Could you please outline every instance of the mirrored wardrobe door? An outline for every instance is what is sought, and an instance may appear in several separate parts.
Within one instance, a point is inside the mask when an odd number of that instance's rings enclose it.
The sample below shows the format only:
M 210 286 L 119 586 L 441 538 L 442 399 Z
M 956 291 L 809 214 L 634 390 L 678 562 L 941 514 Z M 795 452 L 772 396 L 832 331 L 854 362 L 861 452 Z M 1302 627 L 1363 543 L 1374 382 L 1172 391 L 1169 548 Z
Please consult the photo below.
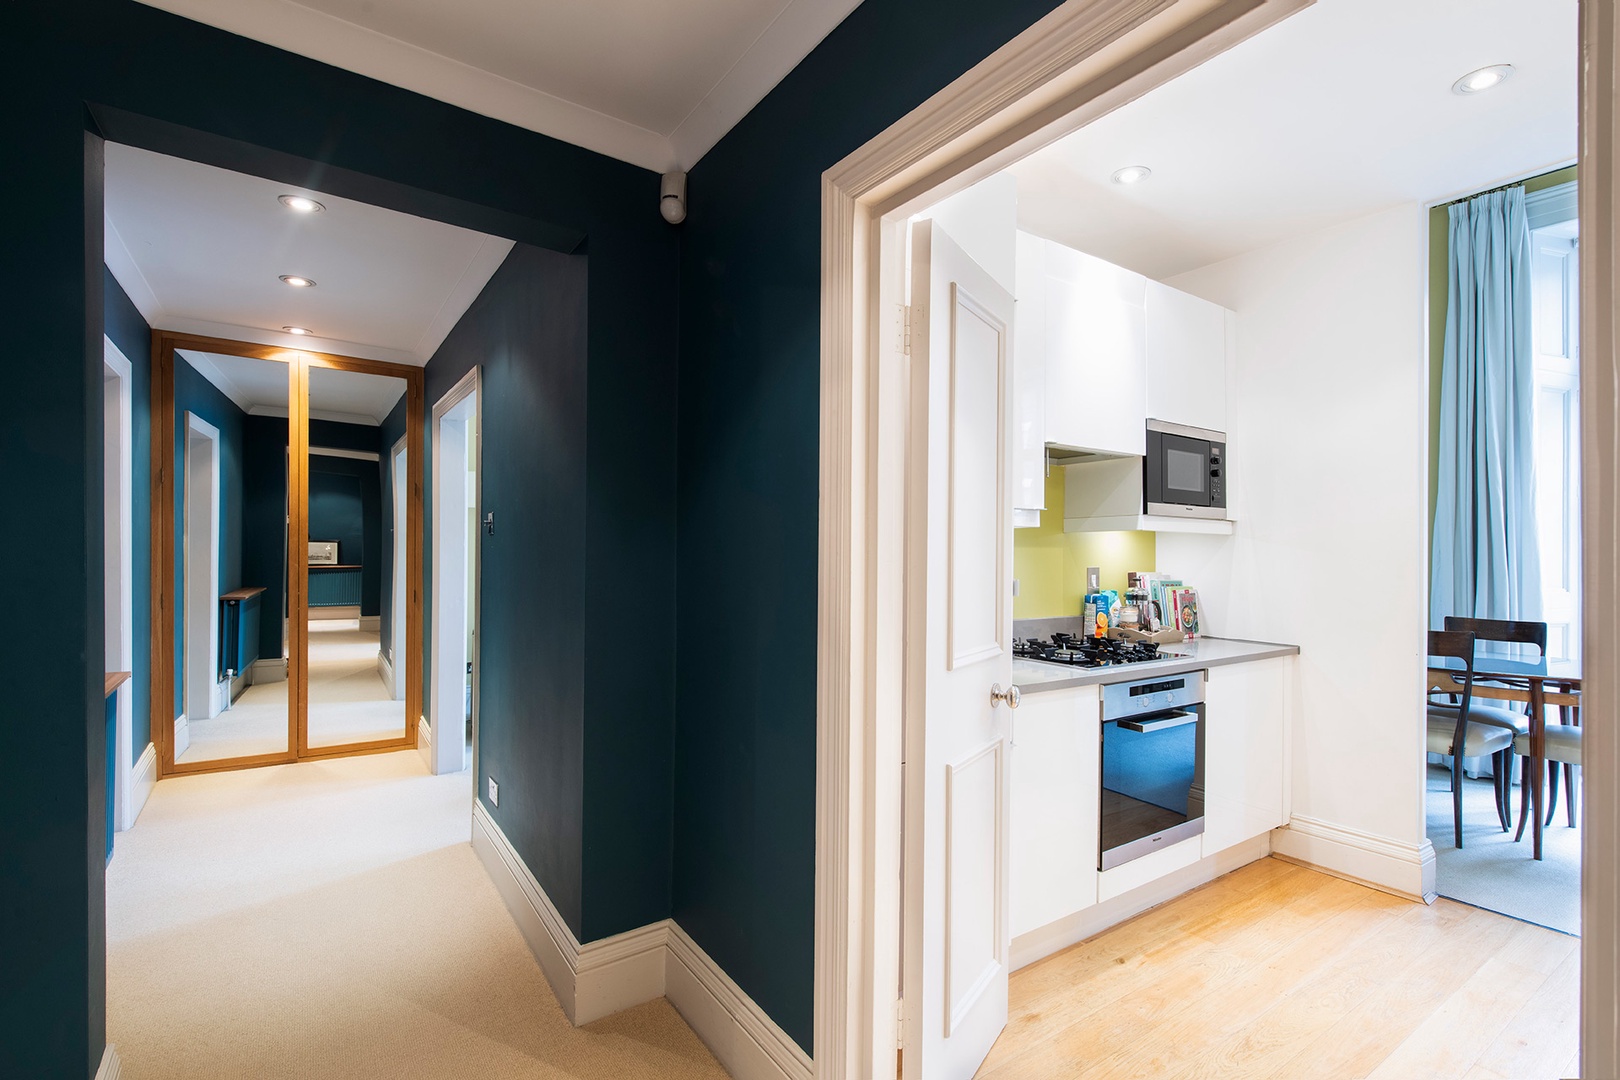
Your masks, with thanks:
M 177 767 L 290 756 L 292 723 L 287 644 L 289 503 L 289 408 L 296 368 L 290 363 L 179 347 L 173 354 L 174 563 L 172 573 L 174 628 L 174 723 L 171 761 Z
M 399 500 L 403 488 L 394 471 L 407 466 L 408 386 L 407 379 L 311 362 L 307 370 L 308 400 L 305 525 L 307 613 L 304 625 L 307 716 L 300 749 L 315 751 L 402 743 L 407 733 L 406 614 L 396 598 L 404 593 L 410 555 L 407 505 Z

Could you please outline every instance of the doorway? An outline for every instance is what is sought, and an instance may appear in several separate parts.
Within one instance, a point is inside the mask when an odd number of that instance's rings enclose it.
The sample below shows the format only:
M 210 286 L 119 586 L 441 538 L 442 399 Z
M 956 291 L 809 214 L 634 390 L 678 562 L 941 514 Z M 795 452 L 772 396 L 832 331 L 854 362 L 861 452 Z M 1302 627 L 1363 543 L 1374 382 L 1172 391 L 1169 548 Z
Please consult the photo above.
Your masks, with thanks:
M 477 708 L 477 640 L 480 515 L 480 370 L 474 367 L 433 407 L 433 501 L 432 700 L 428 737 L 421 748 L 434 773 L 458 772 L 472 765 L 476 744 Z
M 187 412 L 185 432 L 184 577 L 182 605 L 184 629 L 182 716 L 174 723 L 176 756 L 183 755 L 190 744 L 189 729 L 193 722 L 212 719 L 219 711 L 217 665 L 219 631 L 216 597 L 220 594 L 220 431 L 196 414 Z
M 109 674 L 133 672 L 132 483 L 132 364 L 109 338 L 104 338 L 103 391 L 104 425 L 103 497 L 104 501 L 104 667 Z M 108 768 L 112 775 L 112 800 L 108 808 L 112 828 L 118 832 L 131 827 L 144 797 L 136 788 L 132 719 L 132 687 L 127 679 L 115 691 L 113 724 L 108 747 Z
M 391 520 L 392 546 L 392 575 L 389 629 L 384 680 L 389 685 L 396 700 L 405 700 L 405 665 L 402 661 L 401 647 L 405 641 L 404 614 L 407 607 L 407 571 L 408 499 L 406 438 L 401 437 L 390 452 L 392 509 Z

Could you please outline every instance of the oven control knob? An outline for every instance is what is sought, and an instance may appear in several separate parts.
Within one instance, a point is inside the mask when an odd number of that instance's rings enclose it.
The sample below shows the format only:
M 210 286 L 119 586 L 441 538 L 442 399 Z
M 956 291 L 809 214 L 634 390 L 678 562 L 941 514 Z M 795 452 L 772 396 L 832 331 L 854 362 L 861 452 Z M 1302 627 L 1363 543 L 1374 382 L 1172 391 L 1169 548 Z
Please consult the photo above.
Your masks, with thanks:
M 1017 709 L 1021 701 L 1021 690 L 1015 685 L 1010 685 L 1004 692 L 998 683 L 994 683 L 991 689 L 992 704 L 993 708 L 1004 702 L 1012 709 Z

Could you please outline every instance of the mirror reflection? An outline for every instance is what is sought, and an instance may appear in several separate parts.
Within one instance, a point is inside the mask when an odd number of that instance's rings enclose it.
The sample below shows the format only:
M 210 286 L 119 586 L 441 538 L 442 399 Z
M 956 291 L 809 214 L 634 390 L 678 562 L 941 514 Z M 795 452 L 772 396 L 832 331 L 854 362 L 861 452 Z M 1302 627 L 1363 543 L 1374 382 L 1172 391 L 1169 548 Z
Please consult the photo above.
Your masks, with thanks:
M 406 616 L 403 593 L 407 556 L 406 443 L 407 382 L 403 379 L 327 367 L 312 367 L 309 372 L 308 543 L 308 747 L 316 748 L 399 740 L 405 736 Z
M 174 734 L 174 761 L 188 763 L 290 751 L 285 622 L 288 520 L 288 408 L 291 373 L 287 363 L 183 350 L 175 355 L 175 525 L 176 701 L 180 706 Z

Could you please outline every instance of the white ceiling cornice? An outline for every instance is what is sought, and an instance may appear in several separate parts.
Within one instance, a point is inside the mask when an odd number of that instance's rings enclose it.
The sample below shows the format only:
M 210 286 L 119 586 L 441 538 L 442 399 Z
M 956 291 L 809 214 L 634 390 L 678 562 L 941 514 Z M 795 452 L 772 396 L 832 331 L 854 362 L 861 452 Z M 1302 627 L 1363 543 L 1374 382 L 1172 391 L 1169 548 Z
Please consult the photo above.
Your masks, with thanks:
M 660 173 L 692 166 L 858 5 L 859 0 L 791 0 L 670 133 L 655 131 L 292 0 L 138 0 L 147 5 L 408 90 Z

